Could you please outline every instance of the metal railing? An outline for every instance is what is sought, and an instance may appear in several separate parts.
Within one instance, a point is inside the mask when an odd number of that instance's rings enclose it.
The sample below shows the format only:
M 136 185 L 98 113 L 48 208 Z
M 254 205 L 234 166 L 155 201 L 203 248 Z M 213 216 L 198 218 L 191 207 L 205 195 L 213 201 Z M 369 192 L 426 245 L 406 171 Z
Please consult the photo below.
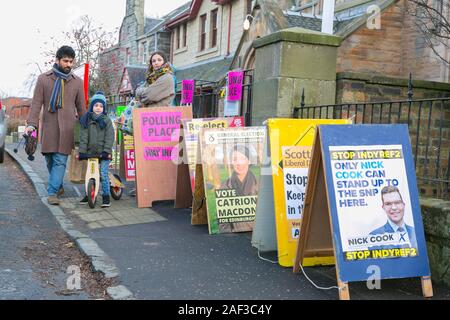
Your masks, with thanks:
M 116 115 L 116 110 L 118 106 L 125 106 L 133 99 L 133 95 L 125 95 L 127 96 L 119 95 L 116 95 L 112 96 L 107 96 L 107 104 L 108 114 L 111 114 Z
M 450 200 L 450 171 L 449 167 L 450 151 L 450 98 L 443 98 L 412 100 L 412 86 L 408 93 L 409 100 L 362 103 L 350 103 L 333 105 L 311 106 L 305 106 L 304 91 L 302 95 L 300 107 L 294 108 L 293 118 L 316 119 L 353 119 L 354 124 L 392 124 L 401 123 L 408 124 L 418 182 L 419 192 L 423 195 Z
M 218 97 L 219 93 L 218 82 L 214 82 L 203 80 L 197 80 L 196 78 L 192 105 L 194 118 L 204 118 L 213 117 L 217 116 L 218 112 Z M 177 82 L 177 87 L 180 91 L 176 92 L 176 104 L 180 106 L 181 96 L 181 82 Z
M 194 118 L 219 117 L 219 101 L 221 100 L 226 81 L 223 78 L 223 81 L 213 82 L 201 80 L 195 80 L 195 87 L 193 101 L 192 105 Z M 240 105 L 240 110 L 239 115 L 245 117 L 245 122 L 247 126 L 251 126 L 252 104 L 253 70 L 253 69 L 244 70 L 244 74 L 242 94 Z M 181 82 L 179 82 L 176 87 L 180 90 L 176 95 L 176 100 L 178 104 L 181 100 Z

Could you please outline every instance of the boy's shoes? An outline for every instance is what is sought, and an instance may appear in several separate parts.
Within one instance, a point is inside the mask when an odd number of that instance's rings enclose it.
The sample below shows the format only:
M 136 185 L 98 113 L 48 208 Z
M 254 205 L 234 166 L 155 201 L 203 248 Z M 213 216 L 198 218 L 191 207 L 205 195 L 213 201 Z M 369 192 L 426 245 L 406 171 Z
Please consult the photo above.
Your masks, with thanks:
M 56 195 L 50 195 L 47 200 L 48 204 L 53 205 L 58 205 L 60 204 L 60 200 L 58 199 Z
M 57 197 L 58 197 L 62 196 L 65 192 L 64 188 L 61 186 L 57 193 Z
M 88 197 L 86 196 L 78 203 L 83 204 L 88 204 Z
M 111 206 L 110 201 L 110 197 L 109 195 L 107 196 L 103 196 L 102 199 L 103 197 L 103 202 L 101 206 L 102 208 L 106 207 L 110 207 Z

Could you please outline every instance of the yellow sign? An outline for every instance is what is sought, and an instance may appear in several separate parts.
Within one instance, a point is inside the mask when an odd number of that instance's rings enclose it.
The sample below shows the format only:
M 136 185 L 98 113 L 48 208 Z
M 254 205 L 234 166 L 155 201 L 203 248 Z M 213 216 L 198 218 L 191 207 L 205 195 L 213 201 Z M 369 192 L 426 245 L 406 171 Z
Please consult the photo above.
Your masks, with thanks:
M 279 265 L 287 267 L 292 267 L 296 258 L 297 244 L 301 230 L 300 231 L 301 220 L 308 176 L 308 169 L 310 162 L 312 145 L 314 140 L 316 125 L 321 124 L 349 124 L 351 120 L 291 119 L 268 119 L 268 125 L 270 140 L 270 147 L 275 214 L 278 253 Z M 334 264 L 334 257 L 311 257 L 304 260 L 305 266 Z

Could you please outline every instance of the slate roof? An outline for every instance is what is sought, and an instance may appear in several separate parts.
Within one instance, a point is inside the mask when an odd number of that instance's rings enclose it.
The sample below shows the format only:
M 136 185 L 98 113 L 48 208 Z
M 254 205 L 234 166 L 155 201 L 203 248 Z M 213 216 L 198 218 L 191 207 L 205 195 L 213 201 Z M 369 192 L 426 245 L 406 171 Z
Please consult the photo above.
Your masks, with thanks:
M 150 32 L 158 25 L 163 21 L 162 19 L 148 18 L 146 18 L 145 21 L 144 33 L 146 34 Z
M 145 34 L 154 33 L 152 32 L 160 31 L 165 24 L 179 15 L 189 10 L 192 1 L 190 1 L 175 9 L 161 18 L 162 19 L 146 18 L 146 23 L 144 31 Z
M 181 80 L 188 79 L 202 80 L 206 81 L 217 82 L 223 79 L 226 75 L 230 68 L 233 57 L 229 57 L 229 58 L 217 60 L 218 61 L 211 61 L 187 68 L 183 69 L 178 69 L 175 73 L 177 80 L 177 82 L 181 82 Z
M 136 66 L 132 65 L 134 66 L 126 66 L 125 68 L 128 73 L 129 79 L 134 92 L 140 82 L 145 81 L 145 73 L 147 69 L 147 67 L 143 66 Z
M 334 23 L 334 34 L 345 38 L 367 22 L 367 15 L 366 11 L 369 6 L 376 4 L 380 8 L 381 12 L 399 0 L 372 0 L 359 5 L 346 8 L 335 13 L 335 17 L 337 18 Z M 284 12 L 290 28 L 291 27 L 299 27 L 321 32 L 321 24 L 322 20 L 318 18 L 304 15 L 300 15 L 291 11 Z
M 286 18 L 290 27 L 299 27 L 320 32 L 321 30 L 322 21 L 321 19 L 308 16 L 304 16 L 289 14 L 285 14 Z M 354 22 L 357 18 L 350 19 L 341 21 L 334 21 L 334 34 L 340 34 L 346 27 Z

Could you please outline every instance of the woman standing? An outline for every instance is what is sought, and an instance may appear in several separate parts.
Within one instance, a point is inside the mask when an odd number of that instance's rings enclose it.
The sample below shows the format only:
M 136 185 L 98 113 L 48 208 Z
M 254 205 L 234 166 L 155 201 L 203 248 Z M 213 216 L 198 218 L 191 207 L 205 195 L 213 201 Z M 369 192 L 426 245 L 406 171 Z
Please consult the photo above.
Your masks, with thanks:
M 146 81 L 143 85 L 136 89 L 136 98 L 142 103 L 142 107 L 171 106 L 175 95 L 174 71 L 171 65 L 167 60 L 164 54 L 160 52 L 156 52 L 151 55 L 149 68 L 146 74 Z
M 136 89 L 135 98 L 138 102 L 136 106 L 133 102 L 125 111 L 121 120 L 124 132 L 133 135 L 132 110 L 135 107 L 157 107 L 172 106 L 175 95 L 174 71 L 171 65 L 167 60 L 165 55 L 161 52 L 154 52 L 151 56 L 148 70 L 146 73 L 146 81 Z M 132 189 L 129 194 L 131 196 L 135 196 L 136 189 Z

